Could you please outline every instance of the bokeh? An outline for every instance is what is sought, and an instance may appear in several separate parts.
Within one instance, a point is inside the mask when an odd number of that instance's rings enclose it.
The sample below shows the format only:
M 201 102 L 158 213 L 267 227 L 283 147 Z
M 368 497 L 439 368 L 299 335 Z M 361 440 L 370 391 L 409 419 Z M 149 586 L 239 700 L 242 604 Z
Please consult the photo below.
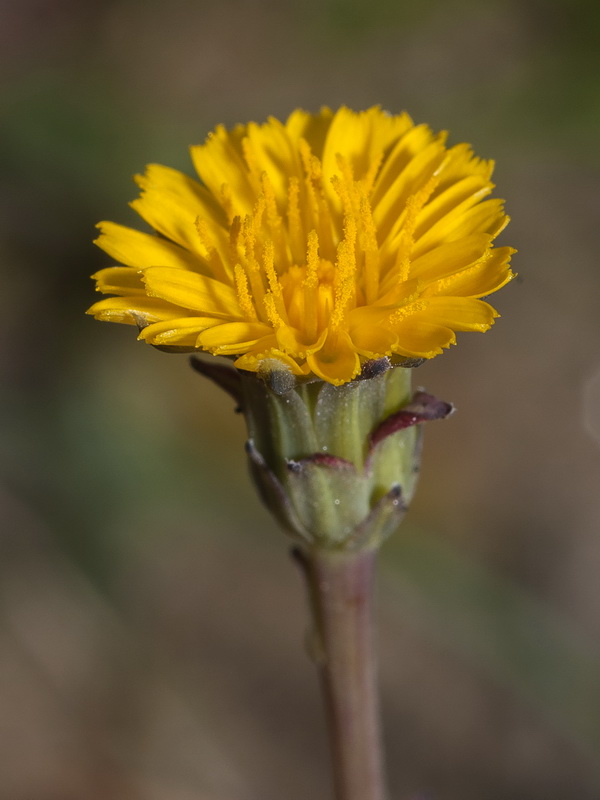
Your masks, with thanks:
M 134 224 L 132 175 L 154 161 L 192 172 L 186 147 L 201 141 L 215 124 L 286 116 L 294 107 L 381 106 L 451 131 L 451 142 L 470 141 L 480 156 L 497 158 L 496 182 L 513 220 L 501 240 L 520 249 L 514 264 L 521 276 L 495 298 L 503 317 L 487 335 L 462 334 L 458 347 L 418 369 L 415 382 L 458 407 L 452 419 L 428 426 L 420 488 L 407 520 L 383 551 L 378 598 L 383 707 L 392 797 L 440 800 L 598 800 L 600 789 L 600 281 L 597 241 L 600 176 L 600 21 L 594 0 L 309 0 L 299 3 L 270 0 L 97 0 L 1 0 L 0 9 L 1 314 L 0 603 L 0 799 L 9 800 L 299 800 L 328 797 L 328 759 L 315 678 L 302 641 L 308 624 L 303 586 L 283 538 L 251 490 L 243 455 L 244 428 L 228 397 L 189 369 L 185 356 L 166 355 L 135 341 L 132 329 L 98 323 L 82 313 L 95 299 L 89 275 L 110 261 L 91 244 L 97 220 Z

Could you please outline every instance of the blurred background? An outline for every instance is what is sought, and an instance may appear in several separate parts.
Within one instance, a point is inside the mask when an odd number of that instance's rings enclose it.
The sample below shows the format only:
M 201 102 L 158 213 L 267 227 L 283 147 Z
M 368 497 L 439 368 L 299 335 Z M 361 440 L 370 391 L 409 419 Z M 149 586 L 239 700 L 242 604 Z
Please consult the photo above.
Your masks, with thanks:
M 137 342 L 132 329 L 96 323 L 82 312 L 96 299 L 88 275 L 111 261 L 90 243 L 101 218 L 137 225 L 127 202 L 138 194 L 130 176 L 154 161 L 192 172 L 187 150 L 217 124 L 286 116 L 295 107 L 380 105 L 451 132 L 451 142 L 470 141 L 480 156 L 497 158 L 496 183 L 513 219 L 501 242 L 516 246 L 519 278 L 494 299 L 504 318 L 484 337 L 462 334 L 459 347 L 417 370 L 416 382 L 459 408 L 450 420 L 428 426 L 420 489 L 407 520 L 383 552 L 379 588 L 379 623 L 383 704 L 392 798 L 443 800 L 596 800 L 600 795 L 600 278 L 597 241 L 600 176 L 600 21 L 594 0 L 420 0 L 199 1 L 183 0 L 3 0 L 0 4 L 1 185 L 0 402 L 0 799 L 5 800 L 299 800 L 329 797 L 328 762 L 316 680 L 304 650 L 305 596 L 287 544 L 255 497 L 245 470 L 243 422 L 221 391 L 190 370 L 185 356 L 167 356 Z

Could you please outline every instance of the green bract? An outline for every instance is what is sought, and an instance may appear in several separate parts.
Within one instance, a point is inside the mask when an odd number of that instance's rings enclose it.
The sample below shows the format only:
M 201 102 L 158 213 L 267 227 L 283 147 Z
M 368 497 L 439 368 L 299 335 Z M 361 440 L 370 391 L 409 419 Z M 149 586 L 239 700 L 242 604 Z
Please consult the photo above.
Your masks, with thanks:
M 220 367 L 216 375 L 215 366 L 196 361 L 196 366 L 234 394 L 246 418 L 249 436 L 247 446 L 251 472 L 263 500 L 285 529 L 302 545 L 330 548 L 354 549 L 378 546 L 399 524 L 414 493 L 419 466 L 421 432 L 419 422 L 446 417 L 453 408 L 422 392 L 411 395 L 411 368 L 393 367 L 385 358 L 367 365 L 360 378 L 339 387 L 320 381 L 297 382 L 289 372 L 277 368 L 257 374 Z

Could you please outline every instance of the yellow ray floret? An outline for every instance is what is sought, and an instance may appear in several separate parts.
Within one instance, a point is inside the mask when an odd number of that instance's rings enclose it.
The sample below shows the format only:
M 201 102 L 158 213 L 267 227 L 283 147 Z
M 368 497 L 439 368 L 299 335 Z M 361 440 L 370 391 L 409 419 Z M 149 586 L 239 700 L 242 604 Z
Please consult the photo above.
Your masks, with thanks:
M 326 108 L 313 115 L 297 109 L 284 123 L 272 118 L 262 125 L 251 123 L 228 130 L 219 125 L 204 144 L 192 147 L 192 159 L 200 180 L 155 164 L 136 179 L 143 193 L 131 205 L 155 232 L 150 235 L 106 221 L 96 243 L 118 263 L 95 273 L 97 291 L 110 295 L 88 309 L 98 319 L 137 325 L 142 340 L 165 349 L 186 347 L 234 358 L 237 368 L 261 372 L 276 362 L 297 376 L 312 376 L 339 386 L 357 377 L 365 361 L 384 356 L 399 364 L 406 359 L 434 357 L 456 341 L 456 331 L 487 331 L 499 314 L 482 299 L 514 278 L 509 265 L 513 248 L 493 248 L 493 240 L 508 222 L 501 200 L 491 198 L 493 162 L 478 159 L 466 143 L 447 148 L 445 133 L 435 134 L 425 125 L 415 126 L 407 114 L 391 115 L 376 107 L 357 113 L 343 107 L 334 112 Z

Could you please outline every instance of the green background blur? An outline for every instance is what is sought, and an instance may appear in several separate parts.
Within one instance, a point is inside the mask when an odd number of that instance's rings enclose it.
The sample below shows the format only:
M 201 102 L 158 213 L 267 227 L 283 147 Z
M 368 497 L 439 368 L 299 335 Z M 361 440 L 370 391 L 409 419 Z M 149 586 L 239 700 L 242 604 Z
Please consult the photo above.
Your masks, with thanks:
M 301 579 L 288 556 L 288 545 L 252 492 L 243 457 L 244 426 L 228 397 L 189 369 L 185 356 L 167 356 L 135 341 L 133 329 L 97 323 L 82 313 L 96 299 L 88 275 L 111 261 L 90 243 L 101 218 L 134 225 L 132 175 L 152 161 L 191 171 L 187 150 L 217 124 L 285 116 L 295 107 L 382 105 L 451 132 L 451 142 L 470 141 L 480 156 L 497 158 L 496 181 L 513 220 L 501 241 L 519 248 L 514 264 L 521 276 L 494 299 L 503 317 L 486 336 L 462 334 L 458 347 L 418 369 L 416 382 L 459 408 L 450 420 L 428 426 L 420 489 L 407 520 L 383 553 L 379 590 L 381 677 L 389 769 L 393 800 L 599 800 L 600 784 L 600 281 L 597 238 L 600 200 L 600 34 L 596 3 L 583 0 L 466 0 L 255 2 L 4 0 L 0 2 L 1 190 L 0 368 L 2 373 L 0 496 L 0 800 L 302 800 L 328 797 L 328 763 L 315 677 L 302 645 L 307 623 Z

